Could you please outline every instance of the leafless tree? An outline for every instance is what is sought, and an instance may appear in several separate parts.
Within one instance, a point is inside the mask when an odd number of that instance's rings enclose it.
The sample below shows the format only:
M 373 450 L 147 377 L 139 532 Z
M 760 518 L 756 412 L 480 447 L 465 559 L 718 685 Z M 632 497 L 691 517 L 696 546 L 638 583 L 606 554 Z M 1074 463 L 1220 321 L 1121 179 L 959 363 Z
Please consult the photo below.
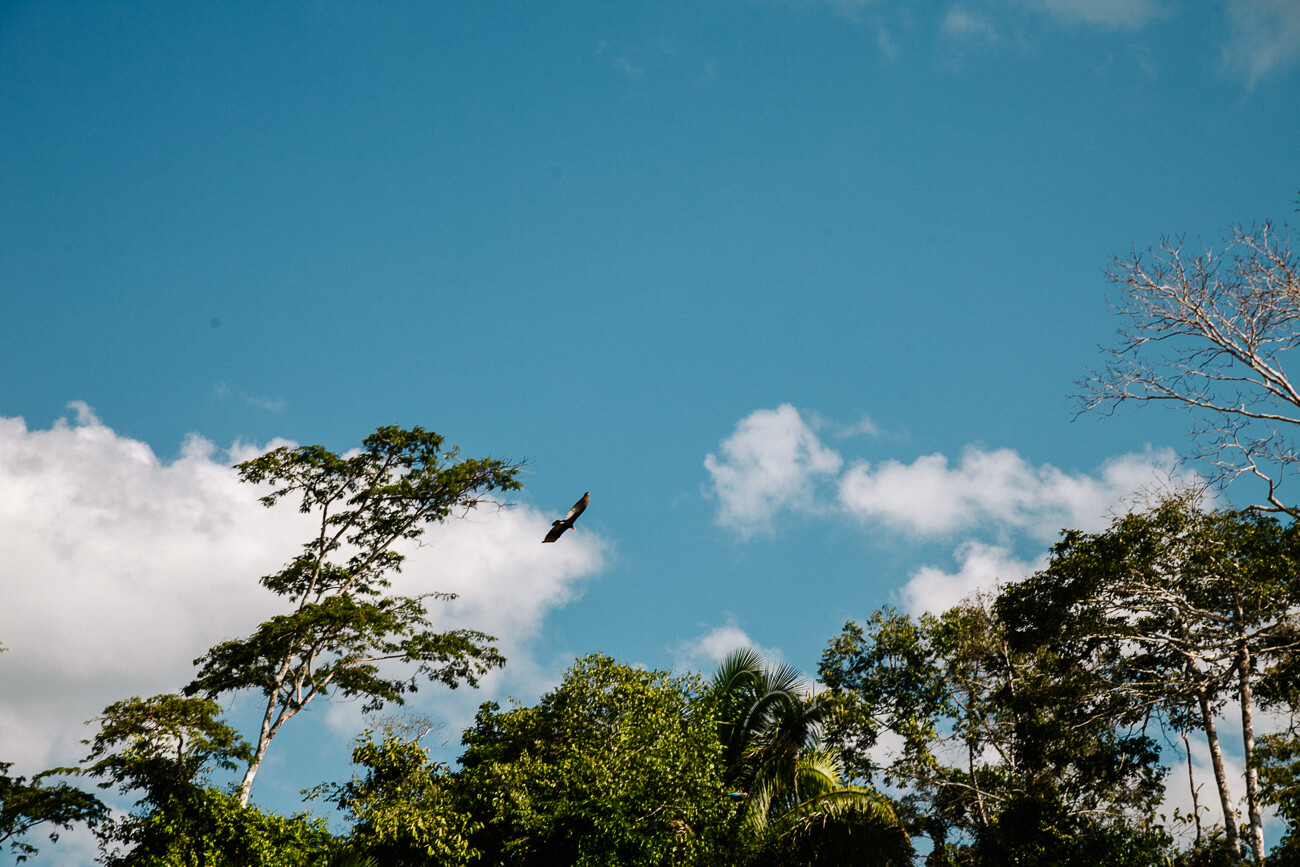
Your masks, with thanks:
M 1300 469 L 1300 450 L 1294 438 L 1300 431 L 1300 391 L 1286 370 L 1287 353 L 1300 345 L 1300 268 L 1291 250 L 1289 229 L 1268 224 L 1231 228 L 1222 249 L 1203 248 L 1190 255 L 1182 238 L 1164 238 L 1158 247 L 1113 260 L 1108 276 L 1121 292 L 1111 309 L 1123 319 L 1117 346 L 1107 349 L 1107 365 L 1081 382 L 1080 411 L 1113 411 L 1123 404 L 1171 403 L 1185 407 L 1192 415 L 1193 456 L 1207 461 L 1210 480 L 1223 484 L 1244 475 L 1256 477 L 1266 485 L 1265 501 L 1258 508 L 1300 517 L 1300 504 L 1284 500 L 1281 488 L 1288 475 Z

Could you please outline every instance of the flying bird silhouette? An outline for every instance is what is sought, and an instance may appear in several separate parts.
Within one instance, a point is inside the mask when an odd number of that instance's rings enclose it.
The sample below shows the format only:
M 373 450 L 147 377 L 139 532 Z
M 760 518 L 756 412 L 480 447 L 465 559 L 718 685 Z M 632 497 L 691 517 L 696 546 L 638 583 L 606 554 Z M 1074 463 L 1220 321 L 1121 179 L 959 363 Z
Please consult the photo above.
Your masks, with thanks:
M 582 497 L 569 511 L 563 519 L 553 521 L 552 527 L 542 543 L 553 543 L 566 531 L 572 528 L 578 517 L 584 512 L 590 501 L 589 492 L 586 492 Z

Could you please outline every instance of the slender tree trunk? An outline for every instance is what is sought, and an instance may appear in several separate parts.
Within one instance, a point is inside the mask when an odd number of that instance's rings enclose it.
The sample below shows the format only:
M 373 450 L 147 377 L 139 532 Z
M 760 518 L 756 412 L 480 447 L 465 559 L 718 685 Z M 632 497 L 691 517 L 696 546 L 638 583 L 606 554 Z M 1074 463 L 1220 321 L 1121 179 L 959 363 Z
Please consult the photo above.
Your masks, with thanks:
M 1204 687 L 1197 686 L 1196 691 L 1216 782 L 1222 806 L 1226 840 L 1234 860 L 1239 862 L 1243 859 L 1238 831 L 1238 818 L 1229 792 L 1222 754 L 1211 707 Z
M 1190 794 L 1193 808 L 1193 815 L 1196 835 L 1195 840 L 1195 846 L 1199 848 L 1202 841 L 1202 829 L 1199 814 L 1199 789 L 1195 784 L 1195 780 L 1192 762 L 1192 756 L 1187 728 L 1181 732 L 1187 758 Z
M 239 798 L 241 806 L 246 806 L 249 800 L 253 781 L 259 769 L 273 735 L 272 723 L 275 710 L 278 704 L 278 691 L 269 696 L 261 725 L 257 744 L 254 754 L 250 760 L 244 776 L 239 787 Z
M 1238 660 L 1239 698 L 1241 713 L 1248 813 L 1250 822 L 1250 843 L 1256 862 L 1262 864 L 1264 860 L 1264 848 L 1258 774 L 1254 756 L 1255 750 L 1255 740 L 1253 730 L 1253 714 L 1250 681 L 1251 659 L 1246 637 L 1241 634 L 1238 639 Z
M 983 794 L 980 789 L 978 779 L 976 772 L 974 754 L 974 744 L 968 744 L 968 762 L 970 778 L 975 791 L 978 810 L 981 822 L 986 828 L 989 824 L 989 820 L 985 806 Z

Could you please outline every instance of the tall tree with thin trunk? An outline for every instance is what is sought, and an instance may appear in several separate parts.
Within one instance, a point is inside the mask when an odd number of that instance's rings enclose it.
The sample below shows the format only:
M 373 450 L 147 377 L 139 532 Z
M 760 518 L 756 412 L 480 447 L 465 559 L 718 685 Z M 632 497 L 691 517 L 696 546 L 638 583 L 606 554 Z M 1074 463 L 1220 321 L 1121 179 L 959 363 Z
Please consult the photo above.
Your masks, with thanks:
M 909 825 L 932 840 L 936 863 L 1010 863 L 1009 840 L 1030 847 L 1066 837 L 1074 841 L 1075 855 L 1121 838 L 1129 848 L 1151 842 L 1150 818 L 1159 799 L 1161 771 L 1153 741 L 1109 715 L 1110 696 L 1076 671 L 1067 655 L 1013 648 L 987 597 L 977 596 L 939 614 L 914 618 L 886 608 L 862 623 L 848 622 L 823 653 L 818 675 L 842 710 L 830 728 L 829 741 L 841 749 L 854 776 L 869 779 L 880 777 L 903 790 L 901 799 Z M 990 847 L 998 850 L 974 862 L 965 860 Z
M 320 446 L 281 447 L 237 466 L 242 480 L 271 487 L 261 502 L 270 508 L 286 497 L 297 498 L 300 512 L 315 516 L 316 532 L 283 570 L 261 578 L 262 585 L 291 602 L 290 610 L 263 623 L 249 637 L 221 642 L 194 663 L 201 669 L 184 693 L 212 697 L 232 691 L 255 690 L 265 697 L 260 728 L 239 789 L 240 803 L 246 804 L 256 774 L 271 742 L 284 724 L 314 699 L 331 694 L 365 697 L 367 710 L 402 700 L 424 680 L 455 687 L 462 682 L 474 686 L 481 675 L 505 662 L 489 636 L 473 630 L 433 631 L 427 617 L 425 600 L 455 598 L 449 594 L 433 593 L 412 597 L 391 594 L 389 577 L 404 561 L 397 547 L 420 539 L 427 526 L 472 509 L 494 491 L 517 490 L 519 465 L 496 459 L 460 459 L 456 449 L 443 450 L 443 437 L 419 428 L 381 427 L 355 452 L 340 456 Z M 394 674 L 398 662 L 415 666 L 414 672 Z
M 1109 711 L 1135 720 L 1148 713 L 1163 717 L 1177 728 L 1186 725 L 1188 705 L 1194 706 L 1211 758 L 1228 847 L 1238 861 L 1243 853 L 1215 716 L 1225 705 L 1234 704 L 1241 717 L 1249 846 L 1256 861 L 1264 859 L 1261 802 L 1255 743 L 1256 702 L 1253 695 L 1262 669 L 1284 659 L 1296 648 L 1296 627 L 1300 619 L 1300 541 L 1295 524 L 1286 526 L 1259 512 L 1203 512 L 1192 498 L 1175 496 L 1144 513 L 1126 515 L 1101 534 L 1066 533 L 1045 570 L 1006 590 L 998 603 L 999 613 L 1008 624 L 1013 643 L 1020 647 L 1052 646 L 1060 655 L 1074 658 L 1112 695 L 1127 698 L 1128 706 L 1113 704 Z

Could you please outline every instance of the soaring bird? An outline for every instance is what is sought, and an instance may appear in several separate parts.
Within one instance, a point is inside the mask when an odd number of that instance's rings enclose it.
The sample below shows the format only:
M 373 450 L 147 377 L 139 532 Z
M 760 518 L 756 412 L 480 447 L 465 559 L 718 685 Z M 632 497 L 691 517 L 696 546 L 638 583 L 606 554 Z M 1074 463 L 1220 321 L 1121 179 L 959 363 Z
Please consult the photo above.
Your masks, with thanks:
M 575 522 L 587 507 L 590 501 L 589 492 L 586 492 L 582 497 L 569 511 L 563 519 L 553 521 L 552 527 L 542 543 L 553 543 L 566 531 L 574 526 Z

